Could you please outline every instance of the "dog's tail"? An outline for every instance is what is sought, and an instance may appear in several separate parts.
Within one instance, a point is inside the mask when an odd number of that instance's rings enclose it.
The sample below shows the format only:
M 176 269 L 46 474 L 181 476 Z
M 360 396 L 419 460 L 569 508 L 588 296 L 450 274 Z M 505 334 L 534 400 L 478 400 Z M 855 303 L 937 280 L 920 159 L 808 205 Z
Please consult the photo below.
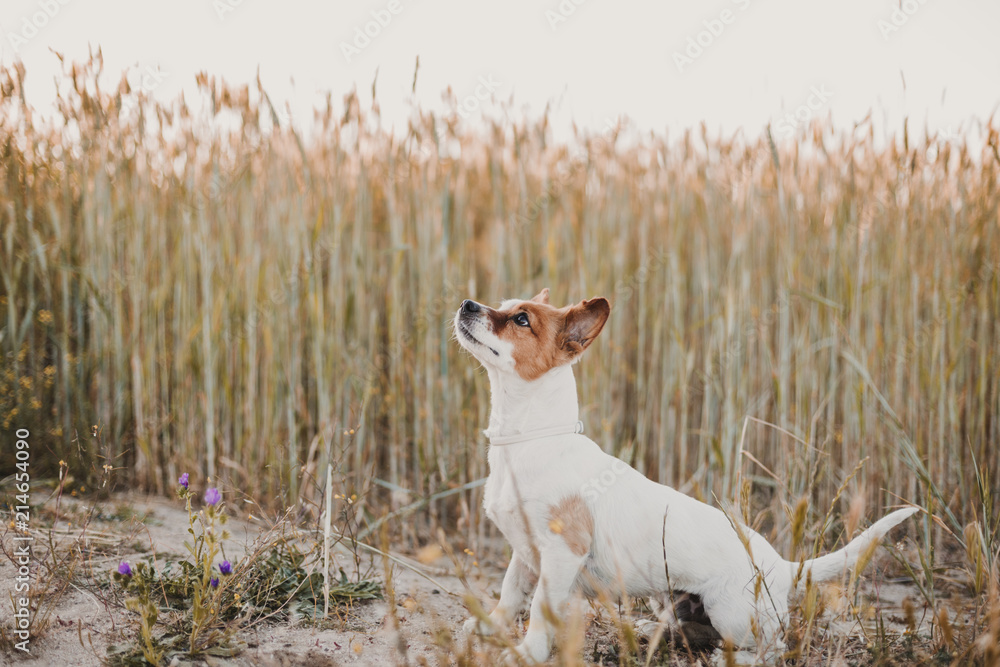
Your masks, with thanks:
M 827 580 L 840 575 L 848 568 L 854 566 L 862 555 L 870 552 L 892 528 L 918 511 L 918 507 L 909 507 L 895 511 L 878 521 L 843 548 L 839 550 L 823 556 L 801 562 L 789 562 L 793 580 L 797 580 L 797 588 L 803 588 L 809 574 L 814 582 Z

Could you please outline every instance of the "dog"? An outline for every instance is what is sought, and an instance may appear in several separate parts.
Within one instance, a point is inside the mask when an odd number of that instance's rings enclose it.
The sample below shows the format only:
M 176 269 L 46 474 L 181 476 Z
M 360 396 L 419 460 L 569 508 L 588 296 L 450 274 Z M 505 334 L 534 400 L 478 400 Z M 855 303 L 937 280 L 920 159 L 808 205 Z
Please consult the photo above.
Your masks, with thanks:
M 839 576 L 877 545 L 889 530 L 919 510 L 915 507 L 902 508 L 881 519 L 839 551 L 801 562 L 785 561 L 762 536 L 717 509 L 649 479 L 619 459 L 609 455 L 582 433 L 573 365 L 601 332 L 612 310 L 607 299 L 598 297 L 559 309 L 550 304 L 548 288 L 529 300 L 506 300 L 496 309 L 465 299 L 452 322 L 458 343 L 485 367 L 491 388 L 491 411 L 487 430 L 489 474 L 484 493 L 485 512 L 511 544 L 513 553 L 502 584 L 499 602 L 486 622 L 471 618 L 462 626 L 467 633 L 489 634 L 510 624 L 530 601 L 530 625 L 515 652 L 518 658 L 538 662 L 547 660 L 556 634 L 553 622 L 578 592 L 592 598 L 602 594 L 649 598 L 661 624 L 675 624 L 678 616 L 671 602 L 676 594 L 695 604 L 723 640 L 740 650 L 741 659 L 775 661 L 785 648 L 781 634 L 788 617 L 788 597 L 793 588 Z

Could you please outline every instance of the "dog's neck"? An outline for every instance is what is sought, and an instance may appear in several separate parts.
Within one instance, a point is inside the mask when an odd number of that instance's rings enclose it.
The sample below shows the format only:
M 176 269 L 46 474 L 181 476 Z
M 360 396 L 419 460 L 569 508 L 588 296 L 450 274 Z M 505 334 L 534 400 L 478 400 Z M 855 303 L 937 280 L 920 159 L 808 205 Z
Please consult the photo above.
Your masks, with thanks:
M 570 364 L 551 369 L 535 381 L 526 381 L 515 375 L 487 368 L 491 389 L 491 412 L 487 437 L 505 436 L 576 423 L 579 418 L 579 410 L 575 379 Z

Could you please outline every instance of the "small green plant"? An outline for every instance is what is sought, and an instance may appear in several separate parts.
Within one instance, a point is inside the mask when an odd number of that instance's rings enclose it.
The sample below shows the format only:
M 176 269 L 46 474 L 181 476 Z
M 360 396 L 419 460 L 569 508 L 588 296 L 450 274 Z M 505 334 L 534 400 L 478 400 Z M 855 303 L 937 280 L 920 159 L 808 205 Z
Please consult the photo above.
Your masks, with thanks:
M 204 507 L 196 512 L 194 505 L 197 495 L 192 489 L 187 472 L 178 479 L 178 497 L 185 501 L 191 539 L 185 543 L 186 557 L 180 560 L 167 559 L 159 569 L 151 558 L 135 564 L 122 561 L 112 579 L 126 592 L 125 607 L 136 615 L 138 625 L 136 642 L 110 646 L 108 652 L 111 665 L 157 665 L 177 659 L 234 655 L 243 648 L 235 636 L 237 631 L 267 620 L 276 620 L 294 613 L 314 620 L 323 613 L 323 574 L 317 567 L 316 550 L 302 551 L 297 532 L 268 533 L 238 561 L 227 557 L 223 542 L 230 537 L 225 527 L 228 516 L 219 488 L 208 488 L 203 497 Z M 341 568 L 340 578 L 331 580 L 330 598 L 348 603 L 382 597 L 378 582 L 360 577 L 352 581 Z
M 145 563 L 139 563 L 134 570 L 127 561 L 122 561 L 113 576 L 116 582 L 126 588 L 130 595 L 126 600 L 125 605 L 127 609 L 137 614 L 139 618 L 139 626 L 141 641 L 140 649 L 145 660 L 153 665 L 159 664 L 163 651 L 158 645 L 153 635 L 153 629 L 156 624 L 158 616 L 158 607 L 153 598 L 151 592 L 155 576 L 152 566 Z
M 241 595 L 230 590 L 227 584 L 233 572 L 233 565 L 228 559 L 215 564 L 217 556 L 224 555 L 222 543 L 229 535 L 224 528 L 227 518 L 221 492 L 215 487 L 208 488 L 204 495 L 204 509 L 195 511 L 192 505 L 194 494 L 190 488 L 190 475 L 184 472 L 178 480 L 177 496 L 185 501 L 189 524 L 188 531 L 192 539 L 184 545 L 190 557 L 178 563 L 168 562 L 159 573 L 151 560 L 133 566 L 123 560 L 113 578 L 117 584 L 124 587 L 128 595 L 124 605 L 138 616 L 141 655 L 147 663 L 157 665 L 168 654 L 186 653 L 191 657 L 207 652 L 226 652 L 237 625 L 226 622 L 236 616 L 240 606 Z M 159 617 L 161 604 L 171 611 L 183 611 L 179 620 L 158 637 L 153 633 Z M 108 652 L 127 664 L 134 661 L 135 651 L 123 646 L 111 646 Z M 180 637 L 186 638 L 181 651 Z
M 199 648 L 198 639 L 212 620 L 215 613 L 215 606 L 223 591 L 219 591 L 219 579 L 215 574 L 213 565 L 215 558 L 221 551 L 221 541 L 228 538 L 228 531 L 222 529 L 221 534 L 216 528 L 225 525 L 227 518 L 222 501 L 220 491 L 214 487 L 209 488 L 205 494 L 204 499 L 206 506 L 203 511 L 196 513 L 192 510 L 191 500 L 193 495 L 189 488 L 188 476 L 185 472 L 179 480 L 180 486 L 177 494 L 185 500 L 189 521 L 188 532 L 193 536 L 193 542 L 184 544 L 192 558 L 195 567 L 188 570 L 195 572 L 198 576 L 193 577 L 192 596 L 192 625 L 190 633 L 190 652 L 197 655 Z M 225 574 L 229 574 L 231 569 L 229 561 L 223 561 L 226 570 Z M 194 530 L 197 522 L 199 531 Z

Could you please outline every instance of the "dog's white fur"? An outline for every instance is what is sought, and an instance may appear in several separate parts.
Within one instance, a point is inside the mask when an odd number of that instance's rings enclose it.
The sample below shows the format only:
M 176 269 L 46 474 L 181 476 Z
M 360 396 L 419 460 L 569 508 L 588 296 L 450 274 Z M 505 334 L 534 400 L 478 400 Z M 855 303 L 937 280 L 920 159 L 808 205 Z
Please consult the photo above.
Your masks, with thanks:
M 841 574 L 894 526 L 918 510 L 912 507 L 895 511 L 879 521 L 839 551 L 800 564 L 784 560 L 764 538 L 747 527 L 732 522 L 724 512 L 650 480 L 620 460 L 609 455 L 583 434 L 565 434 L 489 448 L 490 473 L 485 490 L 485 513 L 498 526 L 513 547 L 513 556 L 503 581 L 500 599 L 487 624 L 468 619 L 465 631 L 487 633 L 509 624 L 530 600 L 530 626 L 516 652 L 522 657 L 541 662 L 548 657 L 556 630 L 543 612 L 546 605 L 558 616 L 573 594 L 649 597 L 664 610 L 661 623 L 671 620 L 671 589 L 699 595 L 715 630 L 736 647 L 755 651 L 756 657 L 772 660 L 785 648 L 781 636 L 787 617 L 789 595 L 795 582 L 826 580 Z M 593 339 L 582 341 L 575 357 L 530 381 L 519 376 L 511 336 L 498 336 L 492 331 L 498 318 L 515 316 L 526 303 L 547 303 L 547 290 L 530 302 L 506 301 L 488 317 L 488 307 L 477 304 L 478 312 L 457 312 L 454 323 L 458 342 L 484 365 L 490 381 L 492 406 L 487 436 L 505 436 L 575 423 L 580 416 L 572 364 Z M 565 540 L 564 526 L 553 523 L 552 508 L 566 498 L 582 498 L 593 521 L 585 553 Z M 554 310 L 550 316 L 557 319 L 573 309 Z M 594 317 L 607 319 L 607 303 Z M 741 531 L 749 545 L 749 553 L 736 531 Z M 587 309 L 594 299 L 574 307 Z M 754 586 L 761 575 L 764 586 Z

